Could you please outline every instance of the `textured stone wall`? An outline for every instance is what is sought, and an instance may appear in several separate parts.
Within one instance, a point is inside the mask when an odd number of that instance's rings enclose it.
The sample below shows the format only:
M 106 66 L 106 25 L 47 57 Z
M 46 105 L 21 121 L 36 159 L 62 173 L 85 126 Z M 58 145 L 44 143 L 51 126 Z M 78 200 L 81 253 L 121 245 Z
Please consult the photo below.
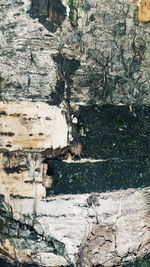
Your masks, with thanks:
M 1 0 L 0 5 L 0 168 L 0 266 L 12 266 L 17 267 L 38 266 L 103 267 L 124 266 L 130 261 L 130 266 L 149 264 L 150 242 L 150 207 L 150 166 L 149 162 L 150 134 L 150 59 L 149 55 L 150 45 L 149 0 L 134 1 L 122 0 L 47 0 Z

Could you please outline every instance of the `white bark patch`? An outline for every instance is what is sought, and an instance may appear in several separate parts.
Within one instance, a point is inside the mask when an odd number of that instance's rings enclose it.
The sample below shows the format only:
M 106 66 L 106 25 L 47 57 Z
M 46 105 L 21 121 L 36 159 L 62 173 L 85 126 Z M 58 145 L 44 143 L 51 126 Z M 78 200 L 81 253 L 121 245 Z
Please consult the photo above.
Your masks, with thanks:
M 0 105 L 0 148 L 9 150 L 9 151 L 30 149 L 39 150 L 52 147 L 53 148 L 59 147 L 63 147 L 67 145 L 67 135 L 68 129 L 65 117 L 61 112 L 61 109 L 55 106 L 49 106 L 48 104 L 40 102 L 27 102 L 23 101 L 21 102 L 1 102 Z

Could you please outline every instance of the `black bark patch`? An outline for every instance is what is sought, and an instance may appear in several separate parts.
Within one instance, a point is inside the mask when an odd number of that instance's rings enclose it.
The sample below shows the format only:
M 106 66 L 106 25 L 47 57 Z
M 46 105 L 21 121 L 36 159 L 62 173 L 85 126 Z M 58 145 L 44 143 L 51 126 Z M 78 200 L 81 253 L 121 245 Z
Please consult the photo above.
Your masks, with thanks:
M 50 96 L 52 100 L 52 104 L 55 105 L 59 105 L 62 101 L 64 96 L 65 86 L 65 81 L 62 80 L 58 80 L 56 85 L 54 93 L 53 91 Z
M 23 6 L 24 4 L 24 2 L 20 2 L 22 1 L 18 2 L 17 3 L 18 6 Z
M 69 59 L 64 56 L 65 55 L 59 54 L 57 56 L 53 57 L 54 60 L 58 65 L 61 72 L 66 79 L 76 71 L 80 66 L 80 61 L 75 59 Z
M 12 132 L 0 132 L 0 136 L 13 136 L 16 135 Z
M 16 199 L 33 199 L 35 198 L 31 197 L 16 195 L 10 194 L 10 197 Z
M 10 116 L 15 117 L 20 117 L 21 115 L 21 113 L 13 113 L 11 114 L 10 115 Z
M 28 169 L 26 165 L 17 165 L 19 166 L 11 167 L 4 168 L 4 170 L 7 174 L 16 173 L 20 173 Z
M 16 262 L 14 263 L 10 263 L 6 260 L 2 259 L 0 259 L 0 267 L 42 267 L 42 266 L 35 263 L 27 263 L 29 264 L 25 263 L 20 263 Z
M 62 4 L 61 0 L 32 0 L 31 8 L 29 11 L 30 16 L 34 19 L 37 18 L 38 18 L 39 22 L 48 30 L 51 32 L 55 32 L 57 29 L 57 28 L 61 26 L 66 17 L 66 9 L 64 5 Z
M 150 165 L 149 160 L 147 157 L 146 159 L 128 160 L 112 160 L 100 162 L 72 163 L 67 163 L 59 161 L 53 161 L 53 166 L 55 171 L 53 177 L 53 181 L 52 186 L 49 190 L 49 195 L 66 194 L 78 194 L 96 192 L 103 192 L 123 189 L 132 188 L 145 187 L 150 185 L 149 174 L 150 176 Z
M 1 117 L 2 115 L 5 116 L 8 114 L 4 111 L 1 111 L 0 114 Z
M 35 181 L 31 180 L 33 181 L 24 181 L 24 183 L 29 184 L 41 184 L 43 183 L 39 181 Z
M 12 147 L 12 145 L 10 144 L 6 144 L 6 147 Z
M 57 65 L 58 71 L 58 75 L 59 79 L 58 80 L 55 88 L 55 92 L 52 92 L 50 95 L 51 100 L 47 103 L 54 105 L 58 105 L 65 99 L 68 104 L 69 104 L 70 98 L 70 89 L 72 84 L 72 80 L 71 75 L 73 75 L 76 70 L 80 67 L 80 61 L 75 59 L 76 58 L 70 59 L 66 58 L 66 56 L 62 54 L 59 54 L 53 57 L 53 58 Z
M 150 106 L 117 106 L 111 105 L 97 106 L 94 105 L 90 106 L 84 106 L 80 107 L 80 112 L 78 118 L 77 130 L 78 136 L 78 141 L 83 145 L 84 149 L 84 157 L 89 158 L 100 159 L 115 158 L 128 159 L 148 157 L 150 156 L 150 145 L 149 141 L 150 135 Z
M 54 167 L 50 164 L 48 164 L 48 167 L 46 175 L 49 176 L 53 176 L 54 174 Z

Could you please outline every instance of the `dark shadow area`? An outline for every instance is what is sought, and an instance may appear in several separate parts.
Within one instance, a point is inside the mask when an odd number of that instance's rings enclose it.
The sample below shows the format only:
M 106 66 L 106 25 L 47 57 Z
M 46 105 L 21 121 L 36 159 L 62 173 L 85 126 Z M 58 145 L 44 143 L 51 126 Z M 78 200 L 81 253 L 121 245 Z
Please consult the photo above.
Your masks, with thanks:
M 56 31 L 58 27 L 60 27 L 64 20 L 65 20 L 66 14 L 66 10 L 65 6 L 61 3 L 61 0 L 32 0 L 32 3 L 31 8 L 29 11 L 30 16 L 34 19 L 37 18 L 38 18 L 39 22 L 49 31 L 54 32 Z

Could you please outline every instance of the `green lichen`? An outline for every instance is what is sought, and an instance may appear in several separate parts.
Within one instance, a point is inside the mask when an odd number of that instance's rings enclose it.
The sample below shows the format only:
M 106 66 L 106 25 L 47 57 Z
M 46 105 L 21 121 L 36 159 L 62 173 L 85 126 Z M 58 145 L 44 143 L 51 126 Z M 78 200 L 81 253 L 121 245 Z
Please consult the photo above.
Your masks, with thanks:
M 69 19 L 71 26 L 75 29 L 79 28 L 78 27 L 79 13 L 79 1 L 69 0 L 68 1 L 68 5 L 70 10 L 69 13 Z

